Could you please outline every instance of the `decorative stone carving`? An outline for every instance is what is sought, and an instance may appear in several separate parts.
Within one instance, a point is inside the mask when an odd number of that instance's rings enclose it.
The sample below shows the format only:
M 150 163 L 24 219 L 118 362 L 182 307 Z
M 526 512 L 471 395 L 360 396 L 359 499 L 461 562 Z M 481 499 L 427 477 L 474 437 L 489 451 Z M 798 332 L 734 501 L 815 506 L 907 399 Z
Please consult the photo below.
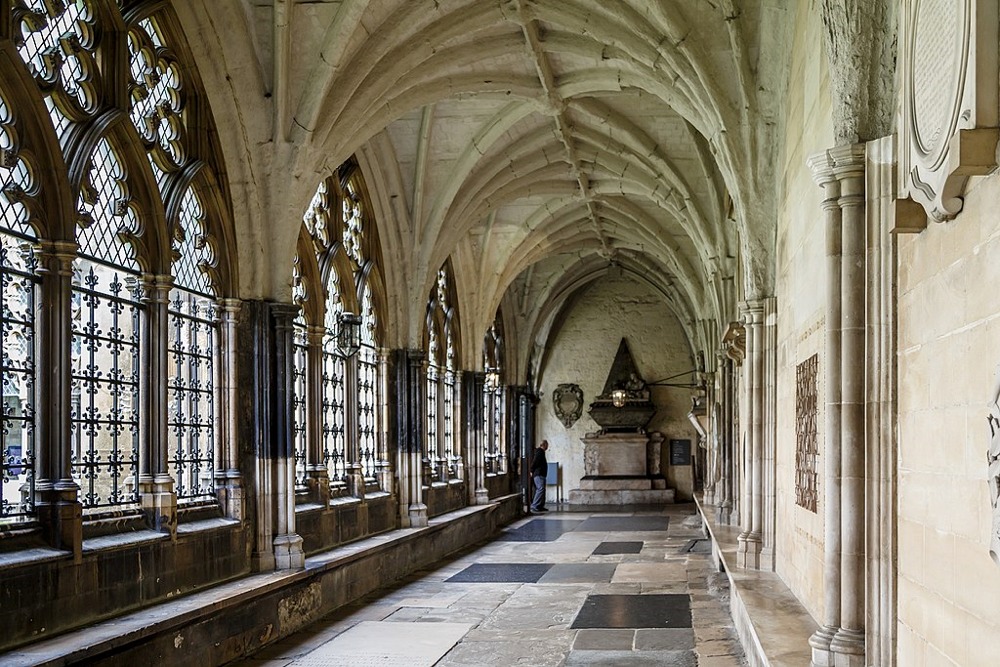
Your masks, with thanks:
M 616 432 L 642 432 L 656 412 L 656 407 L 651 403 L 649 389 L 639 373 L 625 338 L 622 338 L 601 394 L 591 404 L 588 410 L 590 415 L 601 427 L 601 433 Z M 625 391 L 625 404 L 615 405 L 613 395 L 617 391 Z
M 570 428 L 582 415 L 583 401 L 583 393 L 581 389 L 577 384 L 565 383 L 557 386 L 553 393 L 553 404 L 555 415 L 562 423 L 566 428 Z
M 796 453 L 795 464 L 796 475 L 795 484 L 796 504 L 812 512 L 817 512 L 817 469 L 816 462 L 818 454 L 817 421 L 818 412 L 817 395 L 818 355 L 814 355 L 798 365 L 796 371 Z
M 741 322 L 732 322 L 728 324 L 723 336 L 722 343 L 723 349 L 727 357 L 733 361 L 737 366 L 741 366 L 746 355 L 746 332 L 745 328 Z
M 899 193 L 901 198 L 911 198 L 922 206 L 930 217 L 939 222 L 953 219 L 962 209 L 962 190 L 968 177 L 987 173 L 994 167 L 998 133 L 998 0 L 904 0 L 901 19 L 900 52 L 903 104 L 900 124 Z
M 987 453 L 989 490 L 993 513 L 990 542 L 990 557 L 1000 566 L 1000 365 L 996 370 L 994 385 L 989 406 L 989 413 L 987 417 L 991 432 L 990 446 Z

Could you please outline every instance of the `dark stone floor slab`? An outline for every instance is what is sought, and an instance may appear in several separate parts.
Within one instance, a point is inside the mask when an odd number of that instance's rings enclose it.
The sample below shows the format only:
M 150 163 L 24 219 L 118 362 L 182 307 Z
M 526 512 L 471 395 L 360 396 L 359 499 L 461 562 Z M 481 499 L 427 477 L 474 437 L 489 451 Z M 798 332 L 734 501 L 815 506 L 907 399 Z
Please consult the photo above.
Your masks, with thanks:
M 497 541 L 532 542 L 547 542 L 556 540 L 565 533 L 575 530 L 586 521 L 576 520 L 535 519 L 517 528 L 502 533 L 497 537 Z
M 551 568 L 552 564 L 524 563 L 475 563 L 445 581 L 447 582 L 486 583 L 535 583 Z
M 644 544 L 643 542 L 602 542 L 592 553 L 592 555 L 632 554 L 636 554 L 640 553 Z
M 685 594 L 620 595 L 589 595 L 570 628 L 576 629 L 587 628 L 692 628 L 689 596 Z
M 609 583 L 618 565 L 611 563 L 588 563 L 584 564 L 576 563 L 556 564 L 537 581 L 541 584 L 564 583 Z
M 576 531 L 603 532 L 617 531 L 621 532 L 648 531 L 667 531 L 670 517 L 662 516 L 595 516 L 587 519 L 578 527 Z

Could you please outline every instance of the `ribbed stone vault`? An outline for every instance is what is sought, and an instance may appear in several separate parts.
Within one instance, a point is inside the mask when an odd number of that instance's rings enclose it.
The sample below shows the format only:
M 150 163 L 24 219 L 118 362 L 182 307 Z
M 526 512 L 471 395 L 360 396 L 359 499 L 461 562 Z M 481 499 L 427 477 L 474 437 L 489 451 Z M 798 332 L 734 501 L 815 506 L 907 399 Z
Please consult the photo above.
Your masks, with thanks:
M 396 327 L 389 345 L 415 345 L 421 334 L 424 301 L 438 267 L 450 256 L 455 270 L 464 338 L 480 339 L 500 303 L 516 321 L 517 349 L 540 346 L 574 291 L 611 270 L 626 271 L 651 282 L 687 328 L 693 347 L 699 340 L 698 321 L 732 318 L 736 283 L 742 282 L 749 297 L 772 293 L 775 198 L 770 170 L 778 155 L 789 16 L 781 0 L 373 0 L 313 1 L 215 0 L 210 3 L 175 2 L 212 99 L 232 181 L 236 219 L 244 222 L 240 251 L 244 295 L 287 298 L 298 224 L 318 181 L 350 155 L 357 154 L 375 200 Z M 478 345 L 469 345 L 466 366 L 477 365 Z M 528 372 L 529 358 L 522 358 L 519 374 Z

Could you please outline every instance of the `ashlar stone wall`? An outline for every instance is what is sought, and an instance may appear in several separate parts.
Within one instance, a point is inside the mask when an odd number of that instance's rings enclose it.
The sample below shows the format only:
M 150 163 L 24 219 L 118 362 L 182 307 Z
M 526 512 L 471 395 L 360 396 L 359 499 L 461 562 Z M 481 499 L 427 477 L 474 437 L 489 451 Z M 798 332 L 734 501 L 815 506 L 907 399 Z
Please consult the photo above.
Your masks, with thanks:
M 822 41 L 822 27 L 819 12 L 809 10 L 808 3 L 800 3 L 797 17 L 790 74 L 784 160 L 781 165 L 784 190 L 780 204 L 776 249 L 777 353 L 777 411 L 775 481 L 775 569 L 814 618 L 820 618 L 823 604 L 823 545 L 824 535 L 823 496 L 824 416 L 826 359 L 824 352 L 825 255 L 822 210 L 823 190 L 815 184 L 805 162 L 809 156 L 834 145 L 827 63 L 823 51 L 814 47 Z M 817 378 L 818 506 L 814 513 L 796 504 L 796 370 L 798 365 L 815 354 L 819 354 Z
M 898 665 L 939 664 L 977 665 L 994 664 L 1000 655 L 1000 567 L 991 561 L 989 553 L 992 511 L 987 480 L 987 452 L 991 435 L 987 421 L 995 384 L 995 370 L 1000 361 L 1000 229 L 996 213 L 1000 204 L 1000 176 L 994 175 L 971 182 L 962 213 L 950 223 L 931 223 L 921 234 L 900 236 L 898 248 L 899 497 L 898 504 Z

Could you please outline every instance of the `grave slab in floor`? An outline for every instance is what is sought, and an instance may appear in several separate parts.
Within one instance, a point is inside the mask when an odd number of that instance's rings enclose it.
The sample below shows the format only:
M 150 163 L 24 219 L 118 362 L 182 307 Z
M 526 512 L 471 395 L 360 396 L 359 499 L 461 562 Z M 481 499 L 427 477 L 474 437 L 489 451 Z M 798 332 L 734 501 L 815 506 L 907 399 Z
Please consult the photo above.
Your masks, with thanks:
M 689 596 L 685 594 L 662 594 L 628 595 L 610 594 L 612 595 L 592 595 L 588 596 L 570 628 L 688 628 L 692 627 Z
M 696 667 L 698 663 L 693 651 L 573 651 L 567 657 L 566 661 L 562 663 L 562 667 Z
M 602 542 L 592 553 L 592 555 L 634 554 L 640 553 L 645 542 Z
M 548 542 L 555 541 L 564 534 L 578 528 L 585 521 L 579 520 L 535 519 L 517 528 L 505 531 L 497 537 L 497 541 L 532 542 Z
M 536 563 L 475 563 L 445 581 L 459 583 L 535 583 L 552 568 L 552 564 Z
M 576 530 L 590 532 L 624 532 L 647 531 L 668 531 L 669 518 L 665 516 L 594 516 L 585 520 Z

